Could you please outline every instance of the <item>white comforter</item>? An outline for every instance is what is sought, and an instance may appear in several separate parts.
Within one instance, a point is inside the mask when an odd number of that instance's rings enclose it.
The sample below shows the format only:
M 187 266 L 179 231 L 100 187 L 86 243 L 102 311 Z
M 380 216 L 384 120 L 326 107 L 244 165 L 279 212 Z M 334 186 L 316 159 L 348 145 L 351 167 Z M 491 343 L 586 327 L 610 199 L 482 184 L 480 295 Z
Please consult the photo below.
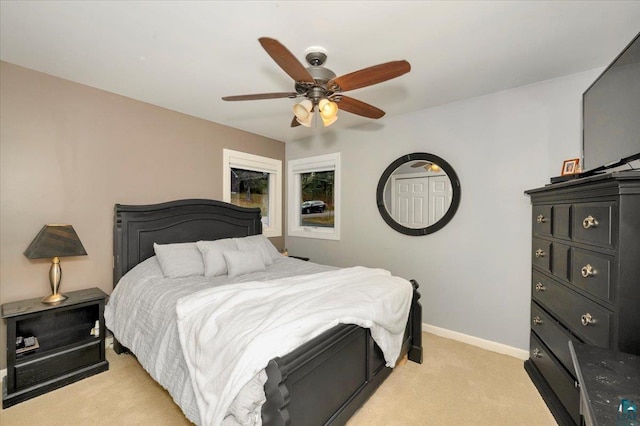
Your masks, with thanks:
M 235 421 L 260 423 L 260 410 L 265 397 L 262 388 L 265 376 L 263 371 L 270 359 L 283 355 L 339 323 L 351 323 L 370 329 L 373 338 L 383 351 L 387 365 L 393 367 L 401 349 L 403 335 L 411 303 L 412 287 L 407 280 L 391 276 L 388 271 L 358 267 L 263 282 L 249 282 L 206 289 L 180 299 L 176 305 L 179 335 L 185 360 L 190 374 L 202 425 L 221 425 L 235 398 L 255 400 L 243 419 L 235 417 Z M 242 392 L 252 393 L 248 399 Z

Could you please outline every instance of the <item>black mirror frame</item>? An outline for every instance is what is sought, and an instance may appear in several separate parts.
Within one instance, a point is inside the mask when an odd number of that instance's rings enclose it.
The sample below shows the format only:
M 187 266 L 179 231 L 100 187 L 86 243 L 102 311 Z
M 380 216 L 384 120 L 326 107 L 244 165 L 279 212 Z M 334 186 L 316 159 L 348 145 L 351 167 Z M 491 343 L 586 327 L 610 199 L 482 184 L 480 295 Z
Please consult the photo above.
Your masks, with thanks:
M 395 230 L 403 234 L 413 236 L 419 236 L 431 234 L 439 230 L 451 221 L 459 206 L 461 198 L 461 185 L 458 177 L 451 165 L 443 159 L 435 155 L 427 153 L 413 153 L 402 156 L 389 165 L 385 170 L 378 183 L 376 194 L 376 199 L 379 212 L 386 223 Z M 410 228 L 400 225 L 391 217 L 384 204 L 384 189 L 388 180 L 394 171 L 403 164 L 416 160 L 420 160 L 432 162 L 438 165 L 448 176 L 451 182 L 453 191 L 451 204 L 448 210 L 440 220 L 430 226 L 423 228 Z

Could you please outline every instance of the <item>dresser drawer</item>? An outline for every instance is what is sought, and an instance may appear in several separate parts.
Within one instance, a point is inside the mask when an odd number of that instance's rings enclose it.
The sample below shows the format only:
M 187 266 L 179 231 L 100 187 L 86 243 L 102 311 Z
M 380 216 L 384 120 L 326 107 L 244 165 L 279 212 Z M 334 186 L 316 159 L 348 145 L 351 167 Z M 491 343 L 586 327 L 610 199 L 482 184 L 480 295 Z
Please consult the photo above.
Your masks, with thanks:
M 547 235 L 550 236 L 551 234 L 551 228 L 552 210 L 551 206 L 541 205 L 543 206 L 534 206 L 533 209 L 532 221 L 533 225 L 533 234 Z
M 552 243 L 551 264 L 551 272 L 556 276 L 564 280 L 569 280 L 570 269 L 571 251 L 571 247 L 567 245 L 561 244 L 557 242 Z
M 612 217 L 615 206 L 611 203 L 585 203 L 574 205 L 573 209 L 572 232 L 574 241 L 582 242 L 592 244 L 604 245 L 610 247 L 614 246 L 612 230 Z
M 571 278 L 572 284 L 584 290 L 602 300 L 613 303 L 614 299 L 611 274 L 614 258 L 603 254 L 574 248 L 572 265 Z
M 73 348 L 68 350 L 32 360 L 16 363 L 15 370 L 16 389 L 24 389 L 31 386 L 84 367 L 100 362 L 100 341 L 96 340 L 81 346 Z
M 531 307 L 531 319 L 532 317 L 531 329 L 546 345 L 560 361 L 567 370 L 575 377 L 575 372 L 568 344 L 569 340 L 580 343 L 576 337 L 571 335 L 568 331 L 534 302 Z
M 545 240 L 537 238 L 533 238 L 532 247 L 532 264 L 546 271 L 550 271 L 550 265 L 551 243 L 550 241 Z
M 553 205 L 552 226 L 552 233 L 554 237 L 567 239 L 571 239 L 571 206 L 567 204 L 567 205 Z
M 553 356 L 542 342 L 532 332 L 530 336 L 530 358 L 544 377 L 547 382 L 570 415 L 576 424 L 580 424 L 579 401 L 580 395 L 574 379 L 566 372 L 557 359 Z
M 571 331 L 586 342 L 605 348 L 610 347 L 610 332 L 613 321 L 613 314 L 608 310 L 574 291 L 534 270 L 533 275 L 533 286 L 532 291 L 533 299 L 543 306 Z

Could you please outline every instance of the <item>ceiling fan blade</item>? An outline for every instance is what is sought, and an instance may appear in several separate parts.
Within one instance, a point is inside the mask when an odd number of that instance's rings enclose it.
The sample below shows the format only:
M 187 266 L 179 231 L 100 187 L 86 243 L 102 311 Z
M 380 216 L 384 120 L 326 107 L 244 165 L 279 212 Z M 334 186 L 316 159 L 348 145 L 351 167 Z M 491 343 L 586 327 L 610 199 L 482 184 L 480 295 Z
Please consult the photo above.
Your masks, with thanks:
M 335 78 L 329 81 L 327 86 L 330 90 L 339 91 L 347 91 L 369 86 L 395 78 L 409 72 L 411 69 L 410 63 L 404 60 L 394 61 L 381 64 L 370 67 L 341 76 Z
M 291 122 L 291 127 L 296 127 L 301 125 L 297 120 L 295 116 L 294 116 Z
M 262 46 L 277 64 L 291 77 L 297 82 L 305 82 L 310 84 L 314 84 L 314 79 L 307 70 L 284 45 L 272 38 L 263 37 L 258 39 Z
M 425 166 L 431 164 L 431 163 L 424 161 L 419 161 L 414 163 L 410 166 L 413 168 L 416 168 Z
M 298 95 L 298 93 L 292 92 L 279 92 L 275 93 L 254 94 L 244 95 L 228 96 L 222 97 L 222 100 L 229 101 L 234 101 L 257 100 L 269 99 L 282 98 L 296 98 Z
M 339 109 L 355 114 L 374 119 L 378 119 L 384 116 L 385 112 L 378 108 L 366 103 L 353 98 L 342 95 L 337 95 L 333 99 L 338 105 Z

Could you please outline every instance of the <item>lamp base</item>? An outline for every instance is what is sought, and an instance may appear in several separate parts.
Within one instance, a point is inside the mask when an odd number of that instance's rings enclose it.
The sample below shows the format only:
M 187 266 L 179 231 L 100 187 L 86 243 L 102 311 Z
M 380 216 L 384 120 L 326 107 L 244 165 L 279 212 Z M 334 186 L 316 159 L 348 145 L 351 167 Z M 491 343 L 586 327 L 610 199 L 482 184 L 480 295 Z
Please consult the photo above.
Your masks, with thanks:
M 43 298 L 41 301 L 46 304 L 54 304 L 59 303 L 67 299 L 67 296 L 57 293 L 55 293 Z

